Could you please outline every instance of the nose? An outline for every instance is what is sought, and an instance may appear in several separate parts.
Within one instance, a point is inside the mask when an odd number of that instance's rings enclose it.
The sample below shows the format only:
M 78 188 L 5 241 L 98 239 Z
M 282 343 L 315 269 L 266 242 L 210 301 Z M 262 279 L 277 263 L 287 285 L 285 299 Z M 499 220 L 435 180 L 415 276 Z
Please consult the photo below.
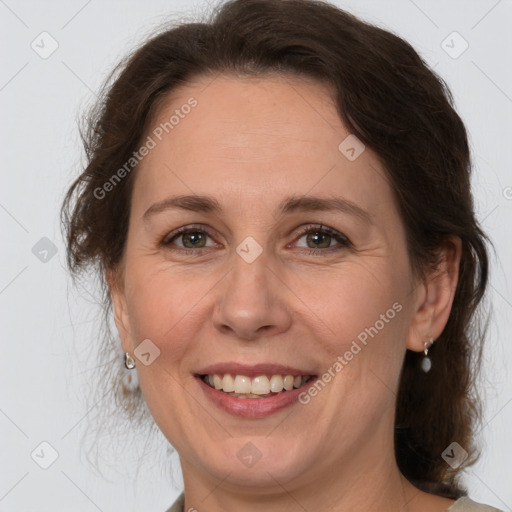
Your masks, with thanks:
M 213 313 L 213 321 L 215 328 L 224 334 L 230 334 L 240 339 L 252 341 L 264 336 L 274 336 L 286 331 L 290 327 L 292 316 L 287 297 L 289 293 L 288 288 L 278 276 L 276 270 L 271 269 L 267 260 L 262 254 L 254 262 L 248 263 L 235 254 L 232 268 L 223 281 Z

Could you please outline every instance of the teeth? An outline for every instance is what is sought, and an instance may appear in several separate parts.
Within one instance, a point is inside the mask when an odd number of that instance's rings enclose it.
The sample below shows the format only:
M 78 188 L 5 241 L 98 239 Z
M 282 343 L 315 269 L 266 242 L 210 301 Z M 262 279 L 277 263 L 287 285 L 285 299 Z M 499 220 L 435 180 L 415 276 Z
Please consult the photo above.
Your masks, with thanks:
M 270 380 L 270 390 L 273 392 L 281 392 L 284 388 L 283 380 L 282 376 L 278 375 L 273 375 Z
M 287 390 L 292 390 L 294 385 L 294 377 L 290 375 L 288 375 L 283 379 L 284 389 Z
M 252 379 L 251 393 L 258 395 L 264 395 L 270 393 L 270 383 L 269 379 L 265 376 L 259 376 Z
M 213 377 L 213 384 L 215 389 L 220 390 L 222 387 L 222 383 L 219 375 L 215 374 Z
M 271 396 L 271 393 L 277 393 L 298 388 L 305 384 L 312 376 L 273 375 L 269 377 L 265 375 L 258 376 L 252 379 L 243 375 L 235 375 L 225 374 L 222 376 L 218 374 L 208 375 L 203 377 L 204 382 L 217 390 L 221 390 L 232 395 L 241 398 L 251 398 L 262 397 L 265 395 Z
M 225 374 L 222 380 L 222 390 L 226 392 L 234 392 L 235 390 L 234 380 L 232 376 L 229 374 Z
M 234 392 L 237 393 L 251 393 L 252 386 L 251 385 L 251 379 L 248 377 L 240 375 L 236 375 L 234 382 Z

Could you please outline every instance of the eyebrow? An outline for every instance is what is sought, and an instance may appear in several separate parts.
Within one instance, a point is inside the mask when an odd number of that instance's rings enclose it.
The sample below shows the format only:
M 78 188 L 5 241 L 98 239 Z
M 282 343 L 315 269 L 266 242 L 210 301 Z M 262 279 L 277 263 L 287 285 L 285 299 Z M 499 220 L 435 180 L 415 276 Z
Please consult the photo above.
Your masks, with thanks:
M 306 211 L 336 211 L 352 215 L 358 218 L 368 224 L 372 224 L 372 218 L 370 214 L 352 201 L 339 197 L 297 196 L 292 196 L 281 202 L 277 209 L 278 214 L 282 216 L 295 212 Z M 196 212 L 213 213 L 217 215 L 222 215 L 222 208 L 219 202 L 213 196 L 199 195 L 181 195 L 168 198 L 158 202 L 149 207 L 143 215 L 143 220 L 146 221 L 151 217 L 157 214 L 168 210 L 179 209 Z

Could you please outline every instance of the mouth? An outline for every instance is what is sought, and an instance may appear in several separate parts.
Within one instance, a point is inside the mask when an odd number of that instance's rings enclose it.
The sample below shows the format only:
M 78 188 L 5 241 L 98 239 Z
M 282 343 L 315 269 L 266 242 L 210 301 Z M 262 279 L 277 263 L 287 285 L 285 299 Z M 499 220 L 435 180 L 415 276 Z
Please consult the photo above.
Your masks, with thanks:
M 310 375 L 270 374 L 263 374 L 252 377 L 240 374 L 218 373 L 196 375 L 211 388 L 221 392 L 232 397 L 244 399 L 261 399 L 270 398 L 276 395 L 299 389 L 304 386 L 316 376 Z
M 233 416 L 249 419 L 263 418 L 299 403 L 299 398 L 306 388 L 314 384 L 318 377 L 311 370 L 272 363 L 246 364 L 233 361 L 214 364 L 201 368 L 193 374 L 208 402 Z

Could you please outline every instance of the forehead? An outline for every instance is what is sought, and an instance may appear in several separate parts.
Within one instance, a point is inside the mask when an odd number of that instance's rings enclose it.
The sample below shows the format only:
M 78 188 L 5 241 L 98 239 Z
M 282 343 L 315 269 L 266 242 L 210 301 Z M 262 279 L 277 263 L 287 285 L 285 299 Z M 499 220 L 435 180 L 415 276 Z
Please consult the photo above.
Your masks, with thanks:
M 228 199 L 236 196 L 241 200 L 268 204 L 284 195 L 301 195 L 310 192 L 343 194 L 371 209 L 368 195 L 379 196 L 383 205 L 390 199 L 391 194 L 382 166 L 374 153 L 366 149 L 359 154 L 361 147 L 341 121 L 330 89 L 322 83 L 295 77 L 280 76 L 251 78 L 219 76 L 202 78 L 174 90 L 160 106 L 145 137 L 151 137 L 153 147 L 138 166 L 132 208 L 142 208 L 171 194 L 211 194 Z M 346 154 L 347 145 L 355 147 L 357 158 L 353 159 L 354 152 Z

